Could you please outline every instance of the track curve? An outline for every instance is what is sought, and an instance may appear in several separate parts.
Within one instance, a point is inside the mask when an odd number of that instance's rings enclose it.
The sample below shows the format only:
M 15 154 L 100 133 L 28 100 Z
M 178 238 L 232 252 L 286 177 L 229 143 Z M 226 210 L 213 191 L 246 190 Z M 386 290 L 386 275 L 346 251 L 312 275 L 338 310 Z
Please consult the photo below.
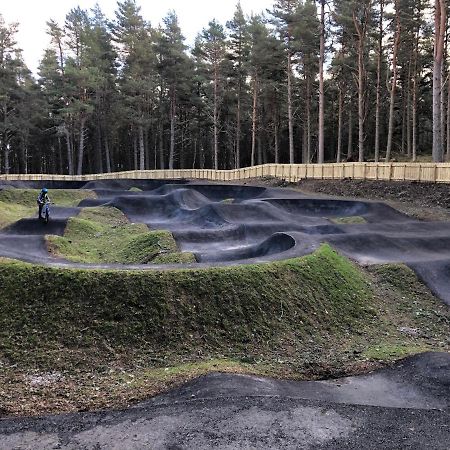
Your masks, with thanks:
M 45 183 L 50 189 L 67 188 L 81 188 L 94 190 L 98 198 L 82 201 L 77 208 L 52 207 L 52 222 L 46 227 L 36 219 L 22 219 L 0 232 L 0 256 L 58 266 L 89 268 L 161 269 L 178 267 L 201 267 L 262 262 L 301 256 L 313 251 L 326 241 L 344 254 L 362 264 L 394 263 L 399 262 L 408 264 L 438 296 L 450 304 L 450 222 L 427 222 L 413 219 L 380 202 L 309 196 L 293 190 L 237 185 L 223 185 L 193 182 L 154 180 L 100 180 L 86 183 L 76 182 L 5 182 L 0 188 L 35 188 Z M 152 229 L 165 229 L 172 232 L 181 250 L 195 253 L 198 263 L 183 265 L 144 265 L 78 264 L 55 258 L 48 253 L 44 240 L 44 234 L 62 235 L 69 218 L 77 215 L 81 208 L 89 206 L 113 206 L 121 210 L 131 221 L 145 223 Z

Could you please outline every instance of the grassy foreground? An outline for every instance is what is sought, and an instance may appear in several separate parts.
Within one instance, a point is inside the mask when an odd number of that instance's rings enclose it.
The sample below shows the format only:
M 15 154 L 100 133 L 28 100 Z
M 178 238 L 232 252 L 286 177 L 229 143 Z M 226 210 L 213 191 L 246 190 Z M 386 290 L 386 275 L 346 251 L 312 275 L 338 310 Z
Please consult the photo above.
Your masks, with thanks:
M 48 250 L 53 254 L 75 262 L 90 263 L 152 264 L 183 263 L 195 262 L 194 254 L 179 252 L 177 245 L 171 233 L 163 230 L 150 231 L 145 224 L 135 223 L 130 223 L 127 218 L 120 210 L 110 207 L 99 207 L 97 208 L 84 208 L 79 215 L 70 219 L 65 230 L 64 236 L 47 236 Z
M 34 414 L 50 411 L 66 411 L 123 405 L 145 398 L 174 384 L 212 370 L 252 373 L 295 378 L 335 376 L 367 370 L 377 364 L 426 350 L 450 351 L 450 312 L 448 307 L 433 297 L 410 270 L 402 266 L 382 266 L 368 271 L 361 269 L 325 245 L 314 254 L 306 257 L 266 264 L 193 270 L 151 271 L 115 271 L 56 269 L 9 261 L 0 263 L 0 414 Z

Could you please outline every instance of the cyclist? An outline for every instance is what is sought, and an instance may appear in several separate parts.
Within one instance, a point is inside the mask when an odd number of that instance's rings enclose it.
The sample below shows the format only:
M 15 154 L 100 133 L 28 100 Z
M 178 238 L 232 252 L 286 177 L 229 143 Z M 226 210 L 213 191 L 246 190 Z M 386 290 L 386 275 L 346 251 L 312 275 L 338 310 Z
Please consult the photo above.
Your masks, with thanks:
M 42 217 L 42 210 L 44 206 L 46 203 L 50 203 L 50 199 L 48 195 L 48 189 L 44 187 L 40 192 L 37 199 L 37 203 L 39 208 L 39 214 L 38 216 L 40 220 Z

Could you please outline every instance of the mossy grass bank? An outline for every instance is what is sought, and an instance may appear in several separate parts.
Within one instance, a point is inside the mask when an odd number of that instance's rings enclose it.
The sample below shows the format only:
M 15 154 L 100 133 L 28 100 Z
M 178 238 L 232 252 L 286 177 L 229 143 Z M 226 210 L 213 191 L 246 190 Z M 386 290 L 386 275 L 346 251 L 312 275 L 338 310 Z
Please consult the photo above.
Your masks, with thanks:
M 96 208 L 83 208 L 79 215 L 69 219 L 63 236 L 47 236 L 47 240 L 49 251 L 56 256 L 75 262 L 94 263 L 145 264 L 150 263 L 158 264 L 190 262 L 196 262 L 193 253 L 183 253 L 179 251 L 176 243 L 171 233 L 163 230 L 156 230 L 150 231 L 145 224 L 137 223 L 130 223 L 126 216 L 118 209 L 111 207 L 100 207 Z
M 251 373 L 296 378 L 327 377 L 359 372 L 404 356 L 426 350 L 449 351 L 450 321 L 449 308 L 431 295 L 410 270 L 403 266 L 386 266 L 363 270 L 325 245 L 312 255 L 274 263 L 193 270 L 145 271 L 84 270 L 51 268 L 6 260 L 0 264 L 0 351 L 2 398 L 0 408 L 7 414 L 32 414 L 47 411 L 67 411 L 108 406 L 123 406 L 197 375 L 213 370 Z

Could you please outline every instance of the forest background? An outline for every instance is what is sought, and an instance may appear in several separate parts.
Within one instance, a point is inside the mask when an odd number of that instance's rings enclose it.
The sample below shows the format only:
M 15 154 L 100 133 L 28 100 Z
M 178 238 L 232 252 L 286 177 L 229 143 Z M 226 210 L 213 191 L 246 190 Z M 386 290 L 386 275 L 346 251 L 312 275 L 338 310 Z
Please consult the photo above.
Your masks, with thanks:
M 136 169 L 206 168 L 227 169 L 271 162 L 304 163 L 308 162 L 404 160 L 450 160 L 450 77 L 449 6 L 446 0 L 277 0 L 270 9 L 248 16 L 238 2 L 233 16 L 224 25 L 213 19 L 200 31 L 192 46 L 187 46 L 175 11 L 170 11 L 160 25 L 152 25 L 146 20 L 135 0 L 119 1 L 113 18 L 106 17 L 98 5 L 90 10 L 75 8 L 69 11 L 63 24 L 49 18 L 46 26 L 52 45 L 44 50 L 36 75 L 28 70 L 16 40 L 18 25 L 6 23 L 0 14 L 0 173 L 97 173 Z

